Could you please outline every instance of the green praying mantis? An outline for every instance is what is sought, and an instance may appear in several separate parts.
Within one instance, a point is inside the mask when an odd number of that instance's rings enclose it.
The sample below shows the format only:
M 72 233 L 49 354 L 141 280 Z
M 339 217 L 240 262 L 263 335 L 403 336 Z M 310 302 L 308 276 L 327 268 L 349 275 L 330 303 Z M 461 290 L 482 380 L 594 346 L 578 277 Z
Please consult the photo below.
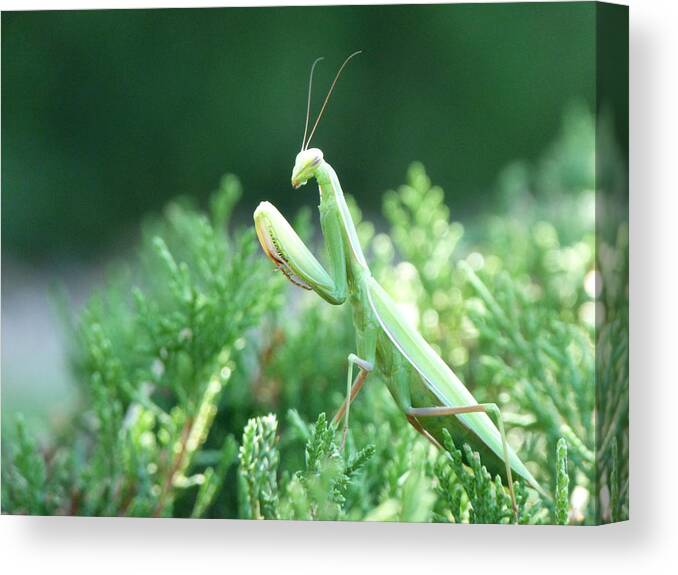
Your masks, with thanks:
M 333 306 L 350 302 L 355 333 L 356 351 L 348 355 L 348 365 L 346 398 L 333 420 L 336 426 L 343 420 L 342 446 L 348 429 L 350 406 L 371 373 L 385 382 L 396 403 L 412 426 L 442 450 L 442 431 L 446 428 L 458 446 L 465 442 L 479 452 L 488 470 L 501 475 L 506 479 L 515 515 L 517 508 L 512 476 L 513 471 L 540 493 L 544 492 L 533 476 L 508 443 L 500 410 L 495 403 L 479 403 L 450 368 L 399 311 L 398 307 L 371 274 L 335 170 L 324 159 L 322 151 L 309 145 L 339 77 L 346 64 L 359 52 L 355 52 L 346 59 L 335 76 L 310 134 L 307 139 L 313 75 L 318 59 L 311 66 L 305 127 L 301 150 L 296 157 L 291 179 L 294 190 L 315 178 L 320 192 L 320 222 L 329 262 L 328 269 L 324 268 L 277 209 L 270 202 L 261 202 L 254 213 L 255 229 L 264 252 L 292 283 L 301 288 L 313 291 Z M 357 377 L 353 379 L 354 368 L 358 369 Z

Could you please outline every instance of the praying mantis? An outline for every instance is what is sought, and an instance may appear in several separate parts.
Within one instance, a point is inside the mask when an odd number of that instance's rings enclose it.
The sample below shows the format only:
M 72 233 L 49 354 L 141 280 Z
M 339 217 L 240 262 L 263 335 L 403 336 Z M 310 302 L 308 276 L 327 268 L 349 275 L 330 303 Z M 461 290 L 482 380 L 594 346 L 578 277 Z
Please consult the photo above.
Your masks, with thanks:
M 398 406 L 413 428 L 442 450 L 443 427 L 447 429 L 458 446 L 465 442 L 480 454 L 487 468 L 503 476 L 507 483 L 515 516 L 517 509 L 512 476 L 513 471 L 543 496 L 544 491 L 507 441 L 501 412 L 495 403 L 479 403 L 451 369 L 400 312 L 396 304 L 371 274 L 336 172 L 324 158 L 322 151 L 309 145 L 339 77 L 346 64 L 360 52 L 355 52 L 346 59 L 335 76 L 310 134 L 307 139 L 313 74 L 318 58 L 311 66 L 305 128 L 300 152 L 296 156 L 291 178 L 292 188 L 297 189 L 315 178 L 320 192 L 320 223 L 328 257 L 328 270 L 319 262 L 281 213 L 269 202 L 261 202 L 254 213 L 255 230 L 264 252 L 292 283 L 301 288 L 313 291 L 330 304 L 338 306 L 350 302 L 357 349 L 348 355 L 346 398 L 333 420 L 337 427 L 343 418 L 343 446 L 348 428 L 350 406 L 371 373 L 384 381 Z M 358 369 L 357 377 L 353 379 L 354 368 Z

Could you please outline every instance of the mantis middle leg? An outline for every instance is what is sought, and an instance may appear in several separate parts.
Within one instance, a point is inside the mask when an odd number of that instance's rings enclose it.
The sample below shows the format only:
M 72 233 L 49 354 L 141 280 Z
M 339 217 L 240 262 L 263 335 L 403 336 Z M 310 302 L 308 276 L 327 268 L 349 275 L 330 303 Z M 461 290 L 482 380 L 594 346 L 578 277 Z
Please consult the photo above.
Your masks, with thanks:
M 373 369 L 373 365 L 369 362 L 360 358 L 354 354 L 349 354 L 348 359 L 349 363 L 347 377 L 347 393 L 346 398 L 337 412 L 333 419 L 333 423 L 336 424 L 343 418 L 344 418 L 341 446 L 342 450 L 345 444 L 348 429 L 350 405 L 358 394 L 364 383 L 369 373 Z M 358 365 L 360 371 L 355 380 L 353 382 L 353 366 Z

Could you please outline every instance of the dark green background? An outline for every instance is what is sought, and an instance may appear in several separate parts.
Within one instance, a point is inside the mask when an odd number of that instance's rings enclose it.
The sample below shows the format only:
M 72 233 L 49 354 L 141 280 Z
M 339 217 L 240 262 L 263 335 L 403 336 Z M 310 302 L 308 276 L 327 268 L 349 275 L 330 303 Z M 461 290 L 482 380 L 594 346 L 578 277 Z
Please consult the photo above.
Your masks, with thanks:
M 346 191 L 356 195 L 363 208 L 377 209 L 383 190 L 400 184 L 410 161 L 423 160 L 435 182 L 443 185 L 453 211 L 479 208 L 502 167 L 512 160 L 536 158 L 558 130 L 564 108 L 573 102 L 595 105 L 595 9 L 593 3 L 527 4 L 44 12 L 2 14 L 2 226 L 3 256 L 39 264 L 57 258 L 91 258 L 136 236 L 136 224 L 148 210 L 160 208 L 169 197 L 184 194 L 204 199 L 227 170 L 240 176 L 247 192 L 239 212 L 244 219 L 261 199 L 272 200 L 288 213 L 297 205 L 317 201 L 308 188 L 296 193 L 289 186 L 290 170 L 301 140 L 309 65 L 318 56 L 326 56 L 316 75 L 315 111 L 338 65 L 352 50 L 365 50 L 346 70 L 314 141 L 336 168 Z

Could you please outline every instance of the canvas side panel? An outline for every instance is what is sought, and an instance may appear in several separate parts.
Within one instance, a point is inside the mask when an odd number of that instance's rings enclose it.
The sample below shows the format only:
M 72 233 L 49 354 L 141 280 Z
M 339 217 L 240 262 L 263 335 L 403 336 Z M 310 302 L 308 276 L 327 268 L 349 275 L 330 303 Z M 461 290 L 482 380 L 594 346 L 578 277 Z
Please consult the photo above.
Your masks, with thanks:
M 629 252 L 628 140 L 629 136 L 628 97 L 628 6 L 598 3 L 596 11 L 596 203 L 596 338 L 596 422 L 597 522 L 601 524 L 626 520 L 629 516 Z

